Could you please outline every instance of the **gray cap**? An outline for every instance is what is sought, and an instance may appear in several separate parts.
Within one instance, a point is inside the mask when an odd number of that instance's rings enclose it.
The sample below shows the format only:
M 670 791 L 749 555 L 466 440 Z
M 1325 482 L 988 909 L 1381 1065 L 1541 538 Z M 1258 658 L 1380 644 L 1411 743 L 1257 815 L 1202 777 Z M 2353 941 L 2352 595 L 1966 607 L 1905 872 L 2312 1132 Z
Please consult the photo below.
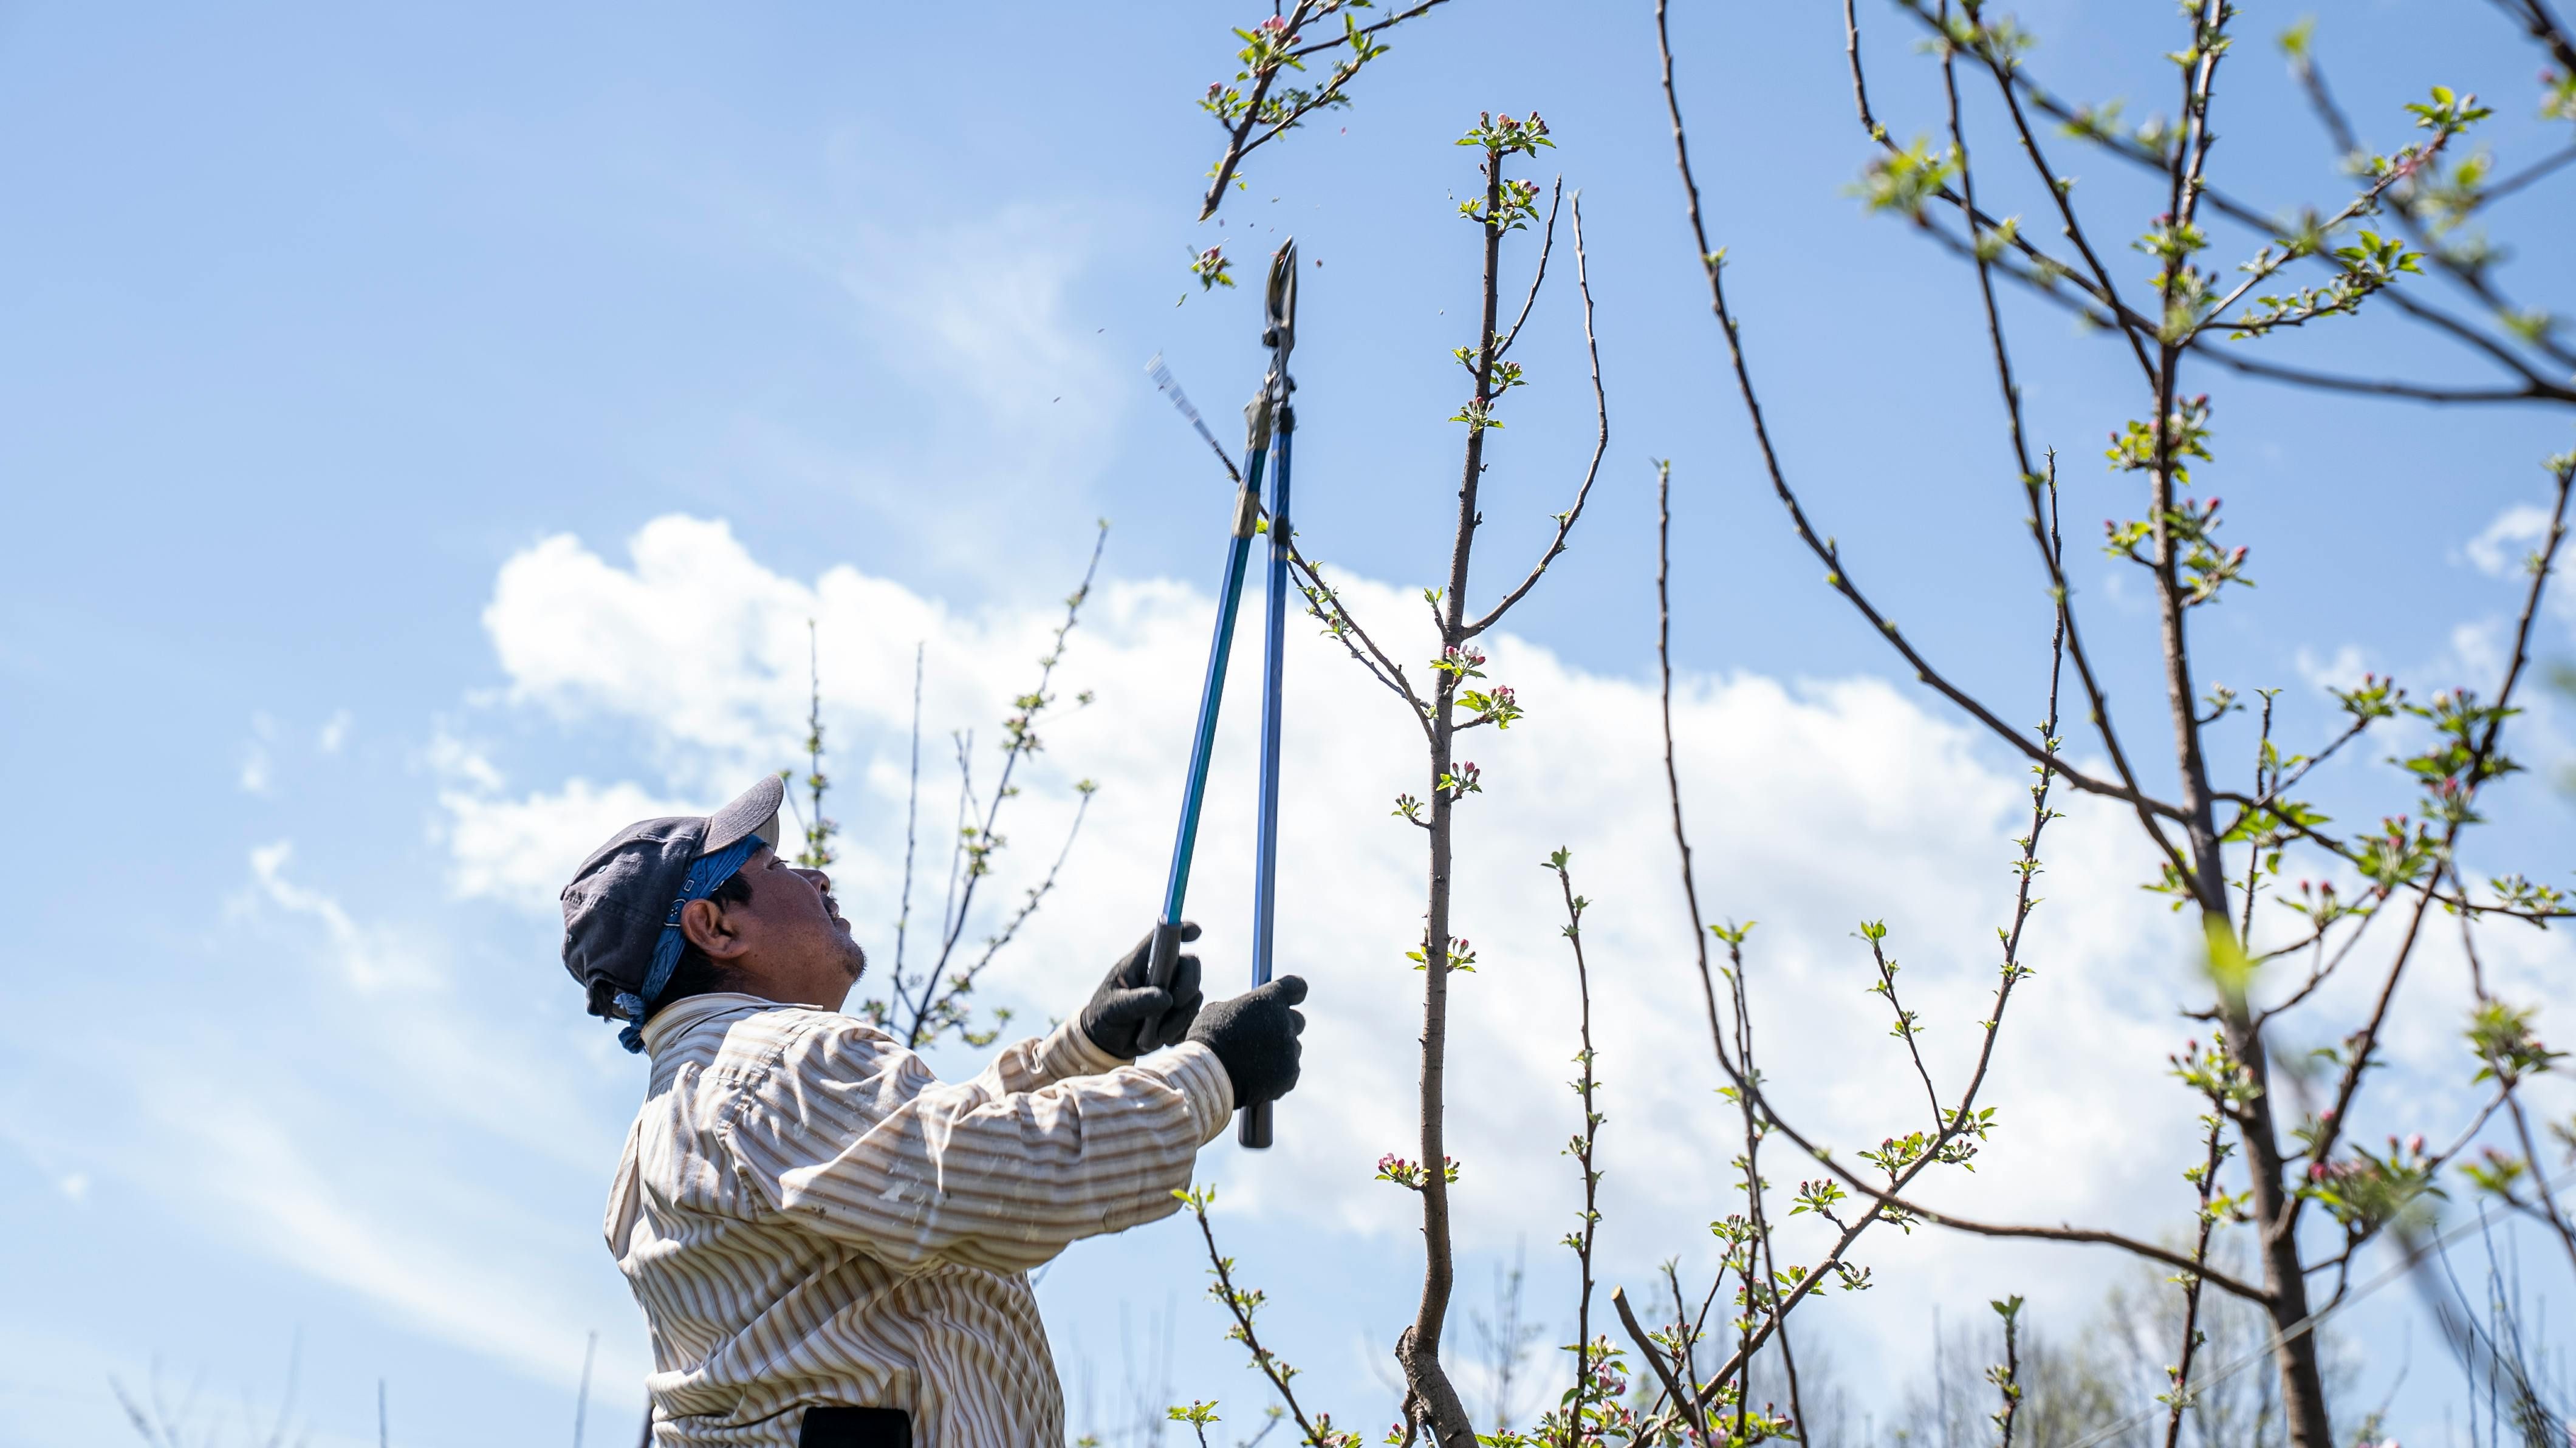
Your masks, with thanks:
M 591 1014 L 614 1017 L 613 996 L 640 991 L 650 968 L 658 938 L 696 860 L 756 835 L 774 847 L 782 840 L 778 819 L 785 788 L 778 777 L 764 777 L 711 816 L 653 818 L 630 825 L 591 854 L 560 894 L 566 931 L 561 955 L 568 972 L 585 988 Z

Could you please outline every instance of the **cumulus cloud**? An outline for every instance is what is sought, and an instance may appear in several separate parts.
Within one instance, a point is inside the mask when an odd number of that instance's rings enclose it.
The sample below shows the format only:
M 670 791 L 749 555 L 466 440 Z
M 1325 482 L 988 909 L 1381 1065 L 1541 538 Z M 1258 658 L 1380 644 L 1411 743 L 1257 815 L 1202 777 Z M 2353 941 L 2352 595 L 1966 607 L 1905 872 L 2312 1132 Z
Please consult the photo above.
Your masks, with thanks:
M 703 811 L 624 780 L 601 787 L 575 777 L 556 790 L 519 797 L 500 797 L 469 786 L 444 789 L 439 799 L 446 816 L 445 832 L 453 863 L 451 883 L 457 897 L 491 899 L 542 915 L 554 914 L 559 891 L 577 863 L 618 829 L 634 820 Z
M 511 960 L 487 967 L 454 935 L 368 919 L 302 876 L 284 840 L 252 852 L 243 910 L 329 969 L 310 1018 L 134 1071 L 161 1117 L 132 1134 L 211 1228 L 352 1289 L 431 1332 L 559 1380 L 576 1365 L 600 1161 L 621 1132 L 634 1069 L 558 980 L 530 983 L 524 955 L 550 942 L 554 891 L 597 840 L 631 818 L 704 809 L 801 754 L 811 620 L 842 840 L 838 892 L 884 971 L 905 873 L 905 812 L 918 805 L 912 966 L 947 893 L 956 729 L 989 799 L 1000 715 L 1031 686 L 1063 616 L 1051 608 L 954 609 L 848 566 L 800 580 L 761 563 L 718 521 L 661 517 L 612 557 L 569 535 L 535 543 L 500 568 L 484 621 L 507 685 L 436 733 L 424 752 L 454 898 L 498 906 Z M 1603 1089 L 1604 1278 L 1636 1282 L 1667 1254 L 1703 1259 L 1707 1220 L 1728 1209 L 1730 1142 L 1673 858 L 1651 682 L 1593 673 L 1525 640 L 1496 635 L 1487 671 L 1528 705 L 1523 723 L 1465 736 L 1488 786 L 1461 807 L 1457 915 L 1478 967 L 1452 983 L 1450 1098 L 1462 1251 L 1500 1255 L 1571 1223 L 1575 983 L 1547 852 L 1569 846 L 1581 892 Z M 1745 958 L 1762 1062 L 1780 1106 L 1810 1134 L 1847 1152 L 1927 1124 L 1928 1107 L 1877 997 L 1858 923 L 1884 919 L 1905 1005 L 1924 1019 L 1926 1064 L 1950 1092 L 1975 1062 L 2030 799 L 2022 764 L 1883 680 L 1682 676 L 1673 705 L 1705 911 L 1754 925 Z M 1390 802 L 1428 791 L 1418 738 L 1400 704 L 1303 624 L 1291 631 L 1279 965 L 1311 980 L 1306 1074 L 1265 1157 L 1219 1148 L 1204 1159 L 1234 1228 L 1353 1258 L 1411 1252 L 1413 1198 L 1370 1177 L 1380 1152 L 1412 1153 L 1424 847 Z M 1973 1177 L 1952 1174 L 1923 1195 L 1972 1216 L 2108 1224 L 2153 1237 L 2183 1221 L 2195 1106 L 2162 1073 L 2203 991 L 2188 930 L 2137 883 L 2153 872 L 2128 817 L 2060 791 L 2018 988 L 1984 1101 L 2000 1108 L 1998 1136 Z M 1184 584 L 1109 578 L 1083 611 L 1001 830 L 1007 841 L 959 937 L 972 950 L 1043 870 L 1072 822 L 1077 778 L 1101 786 L 1055 894 L 989 976 L 986 1000 L 1035 1021 L 1070 1011 L 1157 908 L 1211 602 Z M 2120 1259 L 1920 1233 L 1874 1240 L 1868 1315 L 1825 1303 L 1825 1319 L 1857 1335 L 1913 1333 L 1936 1300 L 2013 1290 L 2075 1321 Z M 1241 652 L 1190 900 L 1217 990 L 1241 976 L 1249 912 L 1256 649 Z M 2441 933 L 2390 1022 L 2389 1130 L 2464 1117 L 2457 944 Z M 2567 964 L 2555 938 L 2521 930 L 2487 945 L 2488 979 L 2512 999 L 2534 998 Z M 1348 601 L 1402 658 L 1430 652 L 1417 597 L 1353 580 Z M 533 717 L 598 750 L 548 773 L 508 755 L 509 724 Z M 2359 965 L 2318 993 L 2316 1040 L 2285 1036 L 2285 1055 L 2331 1040 L 2378 985 Z M 912 661 L 924 655 L 922 793 L 911 798 Z M 375 1085 L 346 1095 L 288 1090 L 277 1072 Z M 1778 1143 L 1764 1159 L 1775 1184 L 1814 1172 Z M 428 1183 L 389 1197 L 362 1182 Z
M 580 727 L 647 732 L 663 778 L 601 786 L 580 778 L 520 795 L 449 798 L 456 875 L 486 893 L 547 894 L 619 813 L 706 806 L 798 754 L 812 619 L 845 837 L 836 876 L 853 918 L 890 922 L 901 885 L 912 649 L 924 646 L 929 747 L 917 916 L 934 911 L 956 778 L 939 741 L 948 729 L 983 724 L 972 755 L 988 776 L 1001 704 L 1029 687 L 1058 616 L 1037 609 L 962 615 L 844 566 L 806 584 L 766 569 L 720 523 L 666 516 L 635 535 L 621 564 L 568 537 L 546 540 L 508 562 L 485 618 L 513 700 Z M 1573 977 L 1546 852 L 1566 844 L 1586 895 L 1616 1221 L 1641 1258 L 1696 1239 L 1720 1196 L 1728 1149 L 1712 1142 L 1715 1073 L 1671 849 L 1654 694 L 1644 682 L 1593 674 L 1507 634 L 1489 640 L 1491 676 L 1516 687 L 1532 714 L 1511 730 L 1466 736 L 1489 784 L 1461 810 L 1459 924 L 1480 960 L 1452 989 L 1452 1151 L 1465 1164 L 1461 1240 L 1479 1248 L 1560 1232 L 1574 1195 L 1559 1149 L 1571 1124 Z M 1919 1084 L 1892 1041 L 1855 927 L 1883 917 L 1940 1079 L 1955 1084 L 1973 1061 L 2010 899 L 2010 839 L 2028 827 L 2026 775 L 1992 761 L 1974 737 L 1878 679 L 1780 680 L 1743 674 L 1681 679 L 1674 706 L 1705 906 L 1713 917 L 1756 918 L 1748 971 L 1781 1101 L 1817 1136 L 1848 1149 L 1924 1124 Z M 1399 703 L 1306 627 L 1292 629 L 1281 875 L 1281 966 L 1312 981 L 1307 1073 L 1268 1160 L 1227 1159 L 1234 1209 L 1390 1238 L 1410 1230 L 1410 1197 L 1368 1179 L 1381 1151 L 1409 1151 L 1420 979 L 1403 956 L 1419 939 L 1424 864 L 1418 832 L 1389 814 L 1397 792 L 1427 793 L 1420 747 Z M 2185 1034 L 2171 1010 L 2197 983 L 2188 936 L 2136 883 L 2152 872 L 2127 819 L 2061 792 L 2027 956 L 2039 972 L 2017 992 L 1990 1099 L 2004 1106 L 2001 1143 L 1976 1176 L 1943 1192 L 1996 1216 L 2100 1219 L 2151 1232 L 2172 1216 L 2165 1151 L 2104 1151 L 2106 1124 L 2151 1142 L 2184 1143 L 2191 1111 L 2158 1069 Z M 1098 701 L 1054 722 L 1003 827 L 1011 842 L 985 900 L 1006 903 L 1041 870 L 1070 818 L 1072 778 L 1102 785 L 1056 896 L 989 978 L 992 997 L 1038 1017 L 1064 1013 L 1153 917 L 1195 698 L 1209 600 L 1169 581 L 1109 581 L 1085 611 L 1057 685 Z M 1239 663 L 1190 897 L 1213 972 L 1240 970 L 1249 898 L 1254 666 Z M 1417 599 L 1354 581 L 1349 602 L 1403 657 L 1428 655 Z

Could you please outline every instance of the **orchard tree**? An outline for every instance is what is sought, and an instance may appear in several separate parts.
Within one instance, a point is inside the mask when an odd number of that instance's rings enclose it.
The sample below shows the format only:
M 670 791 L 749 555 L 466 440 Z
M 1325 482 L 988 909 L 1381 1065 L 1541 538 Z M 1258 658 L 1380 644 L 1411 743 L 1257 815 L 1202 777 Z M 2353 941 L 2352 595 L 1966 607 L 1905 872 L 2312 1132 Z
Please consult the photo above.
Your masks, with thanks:
M 1454 1282 L 1452 1222 L 1470 1182 L 1444 1149 L 1449 979 L 1476 961 L 1450 918 L 1458 811 L 1490 781 L 1459 753 L 1463 734 L 1523 719 L 1510 686 L 1487 676 L 1480 638 L 1538 585 L 1581 514 L 1608 439 L 1597 347 L 1588 348 L 1601 440 L 1544 554 L 1489 606 L 1471 605 L 1478 492 L 1507 395 L 1528 380 L 1511 351 L 1544 280 L 1559 207 L 1523 165 L 1553 143 L 1541 118 L 1483 111 L 1465 134 L 1481 183 L 1460 212 L 1479 240 L 1478 330 L 1451 354 L 1469 376 L 1457 518 L 1444 569 L 1422 592 L 1439 632 L 1436 658 L 1396 659 L 1307 559 L 1297 564 L 1312 612 L 1421 732 L 1425 775 L 1392 814 L 1424 834 L 1426 882 L 1418 1155 L 1383 1158 L 1379 1178 L 1420 1196 L 1425 1248 L 1420 1306 L 1393 1351 L 1407 1392 L 1393 1444 L 1750 1444 L 1808 1437 L 1791 1317 L 1820 1292 L 1866 1289 L 1865 1238 L 1882 1226 L 2114 1248 L 2169 1272 L 2176 1311 L 2167 1387 L 2154 1410 L 2083 1440 L 2152 1429 L 2177 1448 L 2213 1384 L 2248 1366 L 2271 1374 L 2292 1448 L 2336 1443 L 2317 1328 L 2354 1299 L 2358 1254 L 2385 1235 L 2420 1259 L 2436 1197 L 2465 1188 L 2544 1224 L 2576 1265 L 2576 1230 L 2544 1166 L 2531 1086 L 2561 1059 L 2535 1035 L 2536 1002 L 2506 998 L 2481 962 L 2482 931 L 2550 927 L 2576 901 L 2523 873 L 2470 875 L 2461 847 L 2519 765 L 2506 748 L 2576 482 L 2576 452 L 2538 460 L 2547 498 L 2508 659 L 2492 683 L 2424 691 L 2376 675 L 2334 693 L 2340 727 L 2313 743 L 2276 737 L 2272 690 L 2248 699 L 2207 681 L 2194 622 L 2254 582 L 2253 545 L 2233 541 L 2210 481 L 2225 456 L 2212 374 L 2423 405 L 2576 407 L 2576 358 L 2553 316 L 2516 296 L 2484 221 L 2492 205 L 2562 174 L 2576 143 L 2507 167 L 2476 140 L 2493 107 L 2434 81 L 2401 115 L 2367 118 L 2405 143 L 2376 150 L 2332 97 L 2313 26 L 2292 27 L 2278 43 L 2327 135 L 2340 191 L 2329 207 L 2274 209 L 2229 189 L 2216 140 L 2240 17 L 2228 0 L 2187 0 L 2160 58 L 2175 109 L 2132 124 L 2111 104 L 2061 99 L 2032 70 L 2030 36 L 1984 0 L 1893 0 L 1939 70 L 1938 140 L 1900 141 L 1872 110 L 1857 0 L 1843 9 L 1867 203 L 1957 256 L 1978 300 L 1999 406 L 1994 465 L 2023 504 L 2036 636 L 2049 639 L 2043 689 L 2009 710 L 1976 695 L 1892 620 L 1833 534 L 1764 412 L 1752 340 L 1728 302 L 1727 213 L 1703 204 L 1662 0 L 1654 27 L 1681 199 L 1761 472 L 1824 580 L 1937 696 L 2027 761 L 2033 776 L 1978 1050 L 1964 1077 L 1944 1084 L 1926 1062 L 1886 923 L 1862 923 L 1855 984 L 1881 996 L 1922 1098 L 1872 1149 L 1842 1152 L 1782 1113 L 1764 1072 L 1746 977 L 1761 953 L 1751 925 L 1703 917 L 1672 737 L 1668 565 L 1673 473 L 1659 468 L 1658 586 L 1666 780 L 1697 978 L 1734 1148 L 1729 1200 L 1715 1205 L 1719 1262 L 1703 1294 L 1668 1275 L 1672 1321 L 1644 1321 L 1624 1289 L 1610 1294 L 1627 1346 L 1593 1331 L 1599 1113 L 1582 925 L 1568 850 L 1552 855 L 1583 1004 L 1573 1156 L 1584 1187 L 1568 1388 L 1536 1424 L 1477 1437 L 1442 1356 Z M 1922 1189 L 1971 1167 L 2004 1121 L 1987 1088 L 2025 965 L 2020 951 L 2062 789 L 2115 802 L 2158 862 L 2149 887 L 2197 925 L 2207 967 L 2194 1040 L 2167 1064 L 2199 1107 L 2199 1133 L 2175 1153 L 2177 1238 L 2153 1242 L 2103 1228 L 1994 1221 L 1929 1205 Z M 2132 371 L 2134 408 L 2104 421 L 2108 467 L 2132 500 L 2099 543 L 2153 598 L 2160 725 L 2138 734 L 2112 709 L 2104 681 L 2120 667 L 2086 632 L 2057 511 L 2059 451 L 2026 417 L 2000 290 L 2016 286 L 2089 323 Z M 1237 35 L 1239 70 L 1203 98 L 1226 138 L 1200 216 L 1215 214 L 1248 156 L 1321 108 L 1351 103 L 1351 80 L 1393 48 L 1387 33 L 1432 4 L 1364 19 L 1361 0 L 1285 0 Z M 2459 1068 L 2482 1098 L 2465 1119 L 2426 1119 L 2427 1103 L 2371 1088 L 2400 990 L 2453 931 L 2472 1003 Z M 2322 370 L 2267 356 L 2268 340 L 2383 309 L 2480 359 L 2493 383 Z M 1189 1192 L 1233 1329 L 1315 1448 L 1361 1441 L 1297 1401 L 1291 1369 L 1255 1330 L 1263 1296 L 1220 1250 L 1202 1190 Z M 2317 767 L 2394 732 L 2399 750 L 2378 825 L 2339 826 L 2308 792 Z M 2545 63 L 2534 102 L 2547 122 L 2576 122 L 2576 45 L 2543 0 L 2492 0 Z M 2099 152 L 2153 180 L 2152 214 L 2106 221 L 2054 157 L 2068 146 Z M 1985 1375 L 2006 1448 L 2026 1403 L 2020 1297 L 1995 1301 L 2005 1354 Z M 2256 1352 L 2208 1362 L 2213 1289 L 2250 1307 L 2269 1329 Z M 1990 90 L 2016 182 L 1993 176 L 1960 100 Z M 2284 1041 L 2328 1039 L 2320 1100 L 2285 1090 Z M 1503 326 L 1505 244 L 1536 231 L 1529 297 Z M 2525 1374 L 2508 1373 L 2530 1443 L 2556 1422 Z M 2454 1348 L 2491 1366 L 2506 1349 L 2445 1314 Z M 1592 311 L 1578 201 L 1569 205 L 1588 347 Z M 2358 1015 L 2335 1017 L 2333 981 L 2367 979 Z M 1228 281 L 1221 246 L 1193 263 L 1204 286 Z M 1766 1176 L 1765 1153 L 1811 1174 L 1789 1185 Z M 1172 1410 L 1204 1435 L 1216 1404 Z M 2028 214 L 1998 213 L 2005 193 L 2030 197 Z M 2241 1229 L 2245 1264 L 2218 1247 Z

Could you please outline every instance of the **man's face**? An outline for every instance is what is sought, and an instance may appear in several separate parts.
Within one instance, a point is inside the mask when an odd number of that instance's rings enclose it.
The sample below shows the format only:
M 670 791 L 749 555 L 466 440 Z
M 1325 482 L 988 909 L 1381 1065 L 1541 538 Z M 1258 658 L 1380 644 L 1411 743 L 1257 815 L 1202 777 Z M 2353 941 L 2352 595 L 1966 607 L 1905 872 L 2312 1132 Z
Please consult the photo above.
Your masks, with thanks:
M 865 969 L 866 958 L 831 894 L 829 876 L 818 870 L 798 868 L 764 844 L 748 858 L 740 870 L 753 895 L 749 902 L 727 904 L 721 912 L 722 930 L 739 942 L 739 953 L 709 952 L 732 955 L 726 963 L 754 978 L 764 995 L 837 1009 Z

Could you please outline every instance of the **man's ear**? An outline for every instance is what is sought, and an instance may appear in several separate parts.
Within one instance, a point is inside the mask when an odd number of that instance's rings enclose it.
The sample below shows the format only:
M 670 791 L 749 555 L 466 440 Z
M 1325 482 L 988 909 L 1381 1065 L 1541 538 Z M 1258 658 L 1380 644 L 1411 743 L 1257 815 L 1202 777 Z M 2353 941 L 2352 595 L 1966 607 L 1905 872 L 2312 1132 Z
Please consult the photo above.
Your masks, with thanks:
M 738 959 L 748 951 L 748 943 L 740 933 L 731 926 L 722 907 L 712 900 L 698 899 L 688 902 L 682 909 L 679 925 L 685 940 L 713 962 L 726 963 Z

